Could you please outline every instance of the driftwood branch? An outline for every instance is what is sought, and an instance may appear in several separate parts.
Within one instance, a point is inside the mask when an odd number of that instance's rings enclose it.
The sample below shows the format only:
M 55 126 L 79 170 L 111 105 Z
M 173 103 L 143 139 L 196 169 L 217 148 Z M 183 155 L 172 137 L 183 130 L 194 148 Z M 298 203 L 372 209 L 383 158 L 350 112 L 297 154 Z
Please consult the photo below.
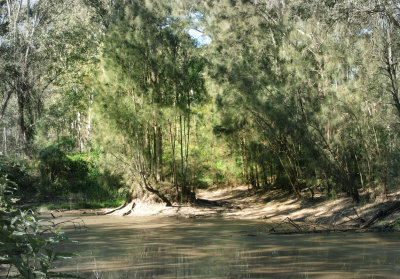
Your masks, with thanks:
M 364 228 L 369 228 L 376 222 L 383 219 L 393 213 L 399 210 L 400 210 L 400 201 L 396 201 L 386 208 L 382 210 L 380 210 L 369 220 L 361 227 Z
M 262 229 L 262 231 L 272 234 L 308 234 L 312 233 L 351 232 L 365 232 L 388 231 L 392 231 L 398 220 L 386 223 L 383 225 L 373 225 L 397 211 L 400 211 L 400 201 L 394 201 L 388 203 L 385 208 L 379 210 L 367 221 L 354 210 L 357 217 L 353 218 L 346 216 L 345 217 L 356 223 L 352 225 L 343 225 L 348 222 L 343 222 L 339 225 L 332 224 L 329 226 L 324 226 L 320 224 L 316 224 L 303 222 L 296 222 L 287 216 L 283 221 L 271 227 L 266 230 Z
M 54 228 L 61 225 L 66 223 L 70 223 L 73 224 L 74 228 L 75 229 L 79 229 L 86 228 L 86 226 L 82 218 L 78 217 L 74 218 L 63 221 L 57 223 L 50 221 L 48 221 L 52 224 L 51 227 Z M 44 230 L 39 234 L 43 234 L 46 232 L 51 230 L 51 228 L 49 228 Z M 52 215 L 54 219 L 54 215 L 52 213 Z M 75 221 L 78 220 L 80 221 Z
M 292 226 L 298 231 L 300 232 L 303 231 L 299 225 L 294 222 L 291 218 L 287 217 L 284 221 L 285 221 Z

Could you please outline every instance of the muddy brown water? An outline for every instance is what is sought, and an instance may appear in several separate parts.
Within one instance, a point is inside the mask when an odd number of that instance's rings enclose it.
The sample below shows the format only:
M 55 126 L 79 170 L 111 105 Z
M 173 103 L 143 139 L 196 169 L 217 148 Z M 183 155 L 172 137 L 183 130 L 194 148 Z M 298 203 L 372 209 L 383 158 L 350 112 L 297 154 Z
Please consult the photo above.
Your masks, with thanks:
M 273 235 L 266 233 L 265 221 L 255 220 L 205 219 L 192 219 L 104 216 L 86 216 L 82 219 L 87 228 L 74 228 L 70 225 L 65 225 L 63 229 L 75 242 L 67 244 L 64 249 L 76 252 L 79 256 L 59 262 L 57 270 L 78 275 L 84 278 L 246 278 L 400 278 L 400 233 L 342 233 L 295 235 Z

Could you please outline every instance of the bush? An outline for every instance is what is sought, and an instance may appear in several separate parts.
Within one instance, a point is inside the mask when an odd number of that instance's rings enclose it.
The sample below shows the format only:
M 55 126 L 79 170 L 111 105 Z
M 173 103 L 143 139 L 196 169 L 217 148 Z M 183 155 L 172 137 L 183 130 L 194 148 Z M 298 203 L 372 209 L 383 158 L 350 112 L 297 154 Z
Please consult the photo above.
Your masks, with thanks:
M 72 138 L 64 136 L 62 136 L 58 141 L 57 146 L 59 149 L 65 152 L 71 152 L 74 150 L 75 146 L 75 140 Z
M 34 196 L 36 188 L 32 185 L 38 184 L 38 180 L 32 173 L 35 167 L 24 161 L 19 161 L 8 159 L 4 157 L 0 157 L 0 177 L 5 177 L 16 184 L 13 186 L 16 188 L 19 194 L 21 199 L 25 200 L 29 199 Z
M 66 199 L 72 194 L 79 196 L 86 200 L 98 201 L 113 200 L 119 199 L 125 195 L 120 190 L 122 187 L 121 178 L 106 171 L 102 172 L 96 167 L 95 162 L 98 157 L 98 152 L 67 154 L 54 144 L 45 148 L 39 152 L 39 166 L 41 182 L 38 188 L 39 197 L 49 200 L 54 198 L 61 199 Z
M 74 278 L 73 276 L 50 271 L 53 267 L 53 263 L 58 260 L 66 257 L 70 257 L 74 254 L 68 253 L 61 253 L 55 252 L 58 244 L 67 240 L 66 235 L 56 228 L 56 224 L 50 225 L 45 225 L 52 222 L 48 220 L 39 220 L 34 212 L 30 210 L 25 211 L 17 210 L 13 206 L 16 200 L 13 196 L 16 184 L 12 182 L 4 176 L 0 176 L 0 183 L 0 261 L 10 265 L 9 273 L 13 266 L 20 275 L 16 275 L 8 273 L 6 277 L 19 278 L 42 278 L 63 277 Z M 46 238 L 43 234 L 46 233 Z

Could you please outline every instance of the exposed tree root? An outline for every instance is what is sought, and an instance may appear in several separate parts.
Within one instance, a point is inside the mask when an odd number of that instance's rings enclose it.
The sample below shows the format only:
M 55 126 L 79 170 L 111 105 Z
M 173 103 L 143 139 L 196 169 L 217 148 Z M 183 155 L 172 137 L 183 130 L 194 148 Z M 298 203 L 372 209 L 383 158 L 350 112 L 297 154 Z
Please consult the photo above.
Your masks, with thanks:
M 114 213 L 114 212 L 119 210 L 122 209 L 127 206 L 132 202 L 133 198 L 131 194 L 129 193 L 128 193 L 125 200 L 124 204 L 108 212 L 106 212 L 102 214 L 99 215 L 108 215 Z M 133 209 L 134 205 L 133 205 L 131 209 Z
M 137 203 L 133 203 L 130 210 L 124 213 L 123 216 L 125 216 L 131 214 L 133 209 L 135 208 L 136 204 Z
M 172 205 L 172 203 L 159 191 L 153 188 L 146 183 L 144 185 L 144 189 L 156 195 L 164 202 L 165 202 L 166 206 L 171 207 Z

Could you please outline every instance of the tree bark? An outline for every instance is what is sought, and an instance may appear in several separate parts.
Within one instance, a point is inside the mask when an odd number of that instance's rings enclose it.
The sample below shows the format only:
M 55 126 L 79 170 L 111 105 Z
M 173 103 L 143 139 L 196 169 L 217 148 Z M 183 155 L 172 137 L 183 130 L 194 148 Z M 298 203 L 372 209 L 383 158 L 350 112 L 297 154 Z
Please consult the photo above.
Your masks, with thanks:
M 176 141 L 175 142 L 176 134 L 176 125 L 174 125 L 174 134 L 172 131 L 172 123 L 169 123 L 170 141 L 172 156 L 172 167 L 173 181 L 174 185 L 176 188 L 177 196 L 179 193 L 179 189 L 177 184 L 177 180 L 176 167 L 177 169 L 175 153 Z
M 17 99 L 18 104 L 19 122 L 20 134 L 24 148 L 25 152 L 27 151 L 29 143 L 28 126 L 27 128 L 25 117 L 25 100 L 24 93 L 19 90 L 18 93 L 18 101 Z
M 158 162 L 159 180 L 162 181 L 164 181 L 163 167 L 163 130 L 161 126 L 158 127 L 157 140 L 157 146 Z
M 160 181 L 159 173 L 158 168 L 158 145 L 157 141 L 158 137 L 158 129 L 157 122 L 153 127 L 153 158 L 151 158 L 153 161 L 153 175 L 155 179 L 156 182 Z
M 156 189 L 153 188 L 148 181 L 147 176 L 147 175 L 143 166 L 146 164 L 142 164 L 141 148 L 140 145 L 139 138 L 138 134 L 136 138 L 137 150 L 137 156 L 136 160 L 133 160 L 135 164 L 136 171 L 137 171 L 142 181 L 140 184 L 144 190 L 146 190 L 158 196 L 161 200 L 165 202 L 167 206 L 172 206 L 172 204 L 161 192 Z
M 93 99 L 93 95 L 92 92 L 89 96 L 89 102 L 88 117 L 86 131 L 87 129 L 87 147 L 90 148 L 91 148 L 91 127 L 92 109 Z
M 263 179 L 263 187 L 267 187 L 268 184 L 267 179 L 267 173 L 265 163 L 263 162 L 261 166 L 262 173 Z
M 190 198 L 191 192 L 190 185 L 188 185 L 188 176 L 187 178 L 188 170 L 189 147 L 190 141 L 190 96 L 188 92 L 188 105 L 187 120 L 183 122 L 187 124 L 183 126 L 185 127 L 186 125 L 185 136 L 185 160 L 184 179 L 184 183 L 186 192 L 185 195 L 186 196 L 185 199 Z
M 79 151 L 82 152 L 84 148 L 84 145 L 82 133 L 82 129 L 81 114 L 79 110 L 77 114 L 78 128 L 78 137 L 79 147 Z
M 181 202 L 185 201 L 184 200 L 184 196 L 186 191 L 186 187 L 184 173 L 184 149 L 183 145 L 184 141 L 183 132 L 184 128 L 182 119 L 182 115 L 180 114 L 179 118 L 180 126 L 180 145 L 181 169 L 181 184 L 182 182 L 181 189 Z
M 4 155 L 7 155 L 7 137 L 6 128 L 4 125 L 3 130 L 3 141 Z

